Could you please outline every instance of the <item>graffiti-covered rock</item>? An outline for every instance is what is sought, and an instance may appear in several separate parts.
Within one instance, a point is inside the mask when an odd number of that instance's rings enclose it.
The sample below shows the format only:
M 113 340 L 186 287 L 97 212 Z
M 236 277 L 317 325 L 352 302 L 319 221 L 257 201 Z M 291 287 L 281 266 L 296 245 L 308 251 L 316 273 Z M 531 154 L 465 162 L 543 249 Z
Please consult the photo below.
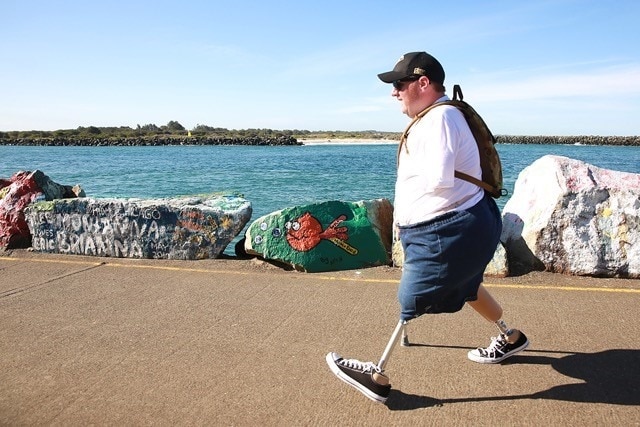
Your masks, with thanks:
M 534 270 L 545 270 L 558 273 L 612 277 L 640 278 L 640 174 L 636 174 L 599 168 L 581 161 L 564 157 L 547 155 L 537 160 L 519 174 L 513 194 L 503 209 L 503 231 L 501 239 L 507 250 L 510 270 L 518 275 Z
M 288 264 L 298 270 L 309 272 L 336 271 L 390 264 L 393 207 L 389 200 L 385 199 L 376 200 L 353 202 L 329 201 L 321 203 L 287 208 L 264 216 L 252 222 L 245 234 L 245 251 L 249 254 L 258 255 L 266 259 Z
M 252 210 L 251 203 L 238 195 L 217 195 L 213 195 L 160 199 L 95 199 L 91 198 L 34 203 L 25 210 L 26 219 L 33 238 L 32 243 L 34 249 L 41 252 L 114 257 L 169 259 L 187 260 L 211 258 L 217 258 L 225 248 L 242 230 L 251 217 Z
M 29 247 L 31 243 L 31 235 L 24 214 L 24 209 L 32 202 L 38 200 L 50 200 L 64 198 L 72 198 L 85 196 L 83 190 L 78 186 L 72 187 L 56 183 L 41 171 L 20 171 L 16 173 L 8 180 L 0 179 L 0 246 L 8 249 Z

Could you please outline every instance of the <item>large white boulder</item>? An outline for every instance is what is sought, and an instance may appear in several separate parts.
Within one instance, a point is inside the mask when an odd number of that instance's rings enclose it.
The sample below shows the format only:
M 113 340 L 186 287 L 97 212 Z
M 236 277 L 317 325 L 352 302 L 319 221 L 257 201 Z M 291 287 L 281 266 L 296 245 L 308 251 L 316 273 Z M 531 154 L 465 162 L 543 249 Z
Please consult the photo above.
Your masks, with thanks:
M 604 169 L 570 158 L 548 155 L 537 160 L 520 173 L 512 196 L 503 209 L 503 231 L 501 239 L 507 250 L 510 274 L 540 269 L 566 274 L 636 278 L 640 277 L 640 174 L 635 174 Z

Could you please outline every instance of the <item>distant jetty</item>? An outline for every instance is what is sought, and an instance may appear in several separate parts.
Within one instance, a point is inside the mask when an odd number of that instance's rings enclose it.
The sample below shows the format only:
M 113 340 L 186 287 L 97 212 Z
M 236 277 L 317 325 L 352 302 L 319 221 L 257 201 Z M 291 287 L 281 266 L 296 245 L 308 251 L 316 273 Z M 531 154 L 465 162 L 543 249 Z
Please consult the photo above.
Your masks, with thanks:
M 617 146 L 640 146 L 640 136 L 526 136 L 504 135 L 496 135 L 496 139 L 498 143 L 513 144 L 552 144 L 575 145 L 591 145 L 602 146 L 606 145 Z
M 0 145 L 27 146 L 166 146 L 189 145 L 237 145 L 260 146 L 278 146 L 303 145 L 291 136 L 267 137 L 254 136 L 248 137 L 220 137 L 198 136 L 185 137 L 177 136 L 152 136 L 150 137 L 111 137 L 107 138 L 89 137 L 20 137 L 16 138 L 4 137 L 0 138 Z
M 30 136 L 22 136 L 14 137 L 4 133 L 0 138 L 0 145 L 21 146 L 135 146 L 222 145 L 273 146 L 300 146 L 306 142 L 325 141 L 329 139 L 315 139 L 312 133 L 304 136 L 301 140 L 289 135 L 283 135 L 275 137 L 261 136 L 190 136 L 162 135 L 131 137 L 114 137 L 54 136 L 50 137 Z M 640 146 L 640 136 L 548 136 L 496 135 L 496 142 L 506 144 L 547 144 L 613 146 Z M 351 132 L 348 139 L 334 136 L 329 140 L 335 143 L 361 141 L 380 141 L 377 139 Z M 398 141 L 400 135 L 387 135 L 383 141 L 387 142 Z

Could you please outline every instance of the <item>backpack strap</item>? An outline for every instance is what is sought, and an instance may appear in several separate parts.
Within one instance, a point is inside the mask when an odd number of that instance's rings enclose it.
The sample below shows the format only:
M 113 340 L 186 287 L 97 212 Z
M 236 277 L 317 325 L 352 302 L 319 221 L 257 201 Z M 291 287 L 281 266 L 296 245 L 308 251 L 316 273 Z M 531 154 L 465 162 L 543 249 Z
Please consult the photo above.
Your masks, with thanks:
M 410 130 L 416 122 L 426 115 L 429 111 L 438 106 L 443 105 L 453 105 L 457 107 L 456 103 L 454 101 L 463 101 L 463 94 L 460 85 L 456 84 L 453 89 L 453 101 L 443 101 L 438 103 L 434 103 L 416 115 L 412 120 L 407 126 L 402 134 L 398 149 L 397 156 L 397 161 L 399 164 L 399 157 L 401 150 L 405 144 Z M 408 149 L 404 148 L 408 153 Z M 463 174 L 467 176 L 469 175 Z
M 463 101 L 463 96 L 462 91 L 460 85 L 456 84 L 453 89 L 453 100 L 456 100 Z
M 457 107 L 456 104 L 457 101 L 449 101 L 442 101 L 431 105 L 416 115 L 412 120 L 407 126 L 404 131 L 401 137 L 400 142 L 398 146 L 397 157 L 397 164 L 399 164 L 399 159 L 400 153 L 403 147 L 408 154 L 408 149 L 405 145 L 407 140 L 410 129 L 431 110 L 439 106 L 446 105 L 452 105 Z
M 401 137 L 397 152 L 397 165 L 399 165 L 400 154 L 403 147 L 408 154 L 408 149 L 406 146 L 406 141 L 410 130 L 413 126 L 416 123 L 425 115 L 432 109 L 443 104 L 441 103 L 434 103 L 428 107 L 424 110 L 417 114 L 407 126 L 404 131 Z
M 492 195 L 497 194 L 501 194 L 502 190 L 498 190 L 491 185 L 470 175 L 454 170 L 454 176 L 458 178 L 474 184 L 482 188 L 487 191 Z

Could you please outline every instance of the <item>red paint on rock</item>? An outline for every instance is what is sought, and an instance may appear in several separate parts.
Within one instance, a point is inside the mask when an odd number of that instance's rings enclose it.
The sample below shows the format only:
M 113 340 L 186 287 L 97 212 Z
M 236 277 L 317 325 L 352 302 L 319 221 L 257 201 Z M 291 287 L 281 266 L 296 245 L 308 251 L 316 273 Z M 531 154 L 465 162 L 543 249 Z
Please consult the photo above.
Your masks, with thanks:
M 42 190 L 34 178 L 34 174 L 27 171 L 20 171 L 15 174 L 8 180 L 0 180 L 0 194 L 2 197 L 0 200 L 0 247 L 4 247 L 8 249 L 27 247 L 31 246 L 31 237 L 24 214 L 24 208 L 43 194 Z

